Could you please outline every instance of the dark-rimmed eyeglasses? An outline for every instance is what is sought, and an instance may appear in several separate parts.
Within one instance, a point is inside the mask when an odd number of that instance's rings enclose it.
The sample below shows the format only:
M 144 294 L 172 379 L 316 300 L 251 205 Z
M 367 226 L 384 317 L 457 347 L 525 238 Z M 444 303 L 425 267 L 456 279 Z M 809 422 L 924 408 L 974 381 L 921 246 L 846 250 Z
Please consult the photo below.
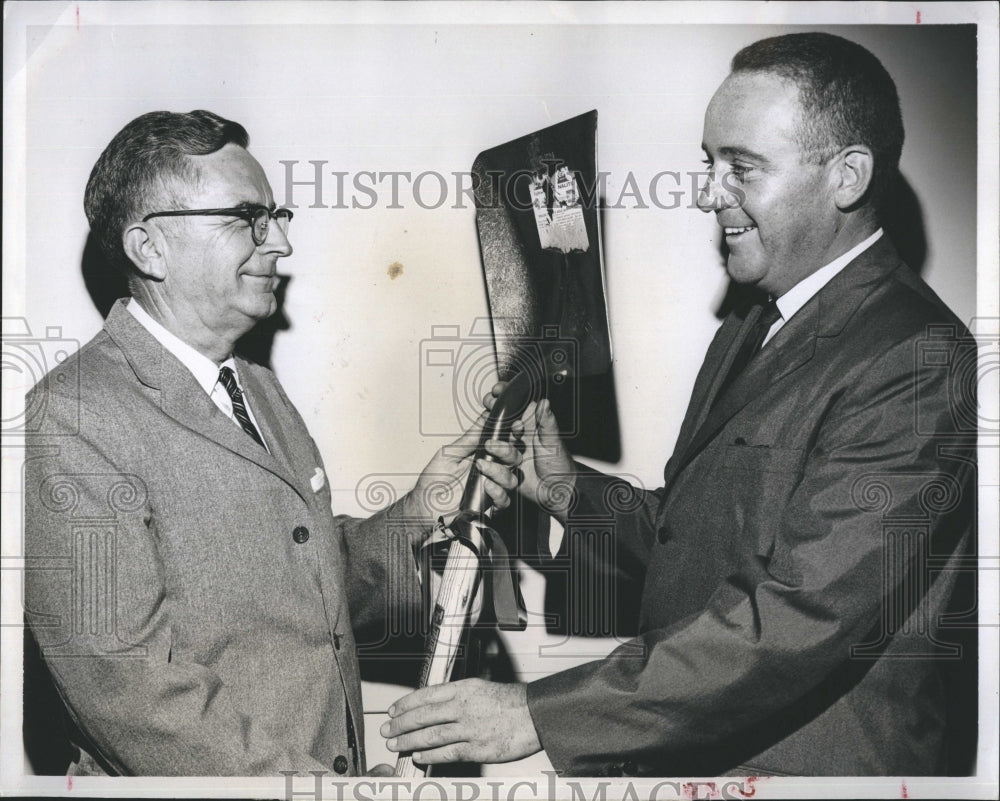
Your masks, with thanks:
M 283 234 L 287 234 L 289 223 L 293 216 L 293 212 L 286 208 L 279 208 L 272 210 L 265 206 L 254 204 L 248 204 L 244 206 L 235 208 L 189 209 L 154 212 L 145 216 L 142 221 L 145 222 L 156 217 L 199 216 L 231 216 L 241 218 L 248 223 L 253 241 L 256 246 L 261 246 L 267 241 L 271 219 L 275 220 Z

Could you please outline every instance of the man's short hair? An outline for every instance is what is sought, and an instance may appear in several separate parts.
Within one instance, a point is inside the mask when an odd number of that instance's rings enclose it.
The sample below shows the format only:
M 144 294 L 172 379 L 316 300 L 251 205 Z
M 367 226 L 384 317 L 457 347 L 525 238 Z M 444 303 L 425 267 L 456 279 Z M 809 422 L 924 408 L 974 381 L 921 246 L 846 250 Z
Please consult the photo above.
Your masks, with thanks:
M 187 157 L 214 153 L 230 142 L 246 148 L 250 139 L 244 127 L 204 109 L 186 113 L 156 111 L 145 114 L 128 123 L 112 140 L 96 162 L 86 186 L 84 207 L 91 228 L 109 262 L 126 275 L 132 274 L 132 265 L 123 248 L 122 236 L 127 227 L 148 213 L 180 207 L 179 190 L 181 182 L 191 183 L 198 179 L 197 168 Z
M 904 137 L 903 123 L 896 86 L 879 60 L 864 47 L 840 37 L 823 33 L 803 33 L 779 36 L 758 41 L 740 50 L 732 60 L 731 72 L 769 72 L 792 81 L 798 86 L 802 117 L 798 124 L 800 145 L 809 162 L 823 162 L 848 145 L 863 144 L 872 150 L 875 160 L 869 196 L 877 205 L 896 178 Z

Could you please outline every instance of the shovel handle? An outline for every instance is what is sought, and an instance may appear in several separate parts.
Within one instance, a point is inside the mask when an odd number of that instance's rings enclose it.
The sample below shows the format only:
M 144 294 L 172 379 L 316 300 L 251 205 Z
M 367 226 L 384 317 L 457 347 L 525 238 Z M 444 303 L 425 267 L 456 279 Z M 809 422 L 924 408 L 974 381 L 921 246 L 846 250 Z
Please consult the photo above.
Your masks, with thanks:
M 419 688 L 446 683 L 450 678 L 457 654 L 468 624 L 468 618 L 480 576 L 478 553 L 457 539 L 452 541 L 431 618 L 431 627 L 427 641 L 425 659 L 418 684 Z M 420 778 L 427 774 L 427 768 L 414 763 L 410 754 L 400 754 L 396 762 L 395 777 Z M 466 532 L 473 545 L 479 550 L 484 546 L 482 535 L 475 526 L 469 526 Z
M 536 401 L 542 396 L 543 387 L 538 379 L 531 371 L 526 370 L 518 373 L 509 381 L 495 402 L 481 434 L 475 456 L 490 461 L 494 461 L 493 457 L 485 451 L 485 444 L 489 439 L 510 440 L 512 423 L 520 417 L 531 402 Z M 460 505 L 460 510 L 473 512 L 480 515 L 484 514 L 492 503 L 485 489 L 485 476 L 473 465 L 468 478 Z
M 457 539 L 451 543 L 431 622 L 431 629 L 419 687 L 448 682 L 466 621 L 479 571 L 479 556 Z M 475 456 L 495 461 L 485 450 L 485 443 L 491 439 L 510 440 L 512 423 L 522 415 L 529 403 L 541 397 L 543 388 L 537 378 L 526 370 L 518 373 L 511 379 L 495 402 L 479 439 Z M 492 503 L 485 489 L 485 478 L 473 464 L 464 491 L 460 506 L 460 514 L 472 512 L 476 517 L 481 517 Z M 397 760 L 395 777 L 422 778 L 427 772 L 425 767 L 415 764 L 409 754 L 401 754 Z M 482 538 L 473 525 L 470 530 L 478 548 L 482 549 Z

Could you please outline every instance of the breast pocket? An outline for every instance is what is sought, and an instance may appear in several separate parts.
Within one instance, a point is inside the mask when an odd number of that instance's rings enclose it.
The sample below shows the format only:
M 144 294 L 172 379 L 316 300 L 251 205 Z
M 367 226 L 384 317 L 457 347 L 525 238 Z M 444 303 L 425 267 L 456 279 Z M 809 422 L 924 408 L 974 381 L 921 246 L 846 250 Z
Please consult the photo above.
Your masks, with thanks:
M 786 505 L 801 479 L 805 461 L 805 451 L 801 449 L 790 449 L 748 444 L 739 441 L 725 448 L 722 461 L 723 480 L 729 484 L 728 490 L 732 498 L 738 525 L 745 535 L 744 540 L 759 555 L 770 559 L 774 549 L 775 539 Z

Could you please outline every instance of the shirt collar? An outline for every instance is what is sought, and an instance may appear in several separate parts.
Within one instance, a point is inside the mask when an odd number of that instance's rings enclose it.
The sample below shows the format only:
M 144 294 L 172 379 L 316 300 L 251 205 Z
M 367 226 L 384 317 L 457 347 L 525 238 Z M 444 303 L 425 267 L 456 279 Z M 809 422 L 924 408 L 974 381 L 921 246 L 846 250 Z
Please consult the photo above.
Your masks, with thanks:
M 876 232 L 863 241 L 828 264 L 812 273 L 790 289 L 775 301 L 783 320 L 787 321 L 798 311 L 848 264 L 870 247 L 883 235 L 883 229 L 879 228 Z
M 133 297 L 128 303 L 126 308 L 140 324 L 189 370 L 201 388 L 210 396 L 218 380 L 221 366 L 228 366 L 233 370 L 239 380 L 235 362 L 231 355 L 221 365 L 217 365 L 210 359 L 179 338 L 155 320 L 149 314 Z

